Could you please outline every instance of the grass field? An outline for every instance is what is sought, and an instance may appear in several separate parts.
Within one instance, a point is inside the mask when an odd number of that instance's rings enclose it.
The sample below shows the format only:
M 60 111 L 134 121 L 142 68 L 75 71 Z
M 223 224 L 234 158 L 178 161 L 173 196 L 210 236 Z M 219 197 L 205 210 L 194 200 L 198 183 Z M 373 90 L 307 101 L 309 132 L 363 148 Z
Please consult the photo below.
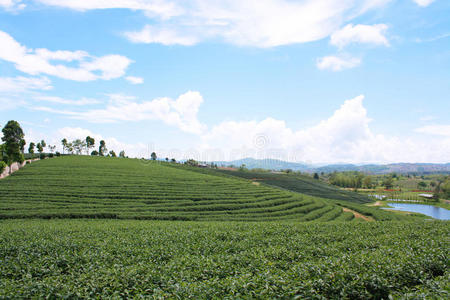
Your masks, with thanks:
M 246 298 L 357 299 L 387 299 L 390 294 L 392 297 L 448 299 L 450 230 L 447 222 L 383 222 L 357 223 L 304 223 L 186 222 L 119 220 L 2 220 L 0 224 L 0 298 L 74 298 L 135 297 L 208 299 L 217 298 Z
M 314 221 L 351 220 L 353 216 L 334 203 L 314 197 L 282 190 L 263 185 L 258 186 L 246 180 L 194 172 L 187 168 L 173 168 L 164 163 L 126 159 L 99 157 L 68 156 L 34 162 L 0 182 L 0 218 L 57 218 L 124 218 L 170 220 L 213 220 L 266 221 L 281 220 Z

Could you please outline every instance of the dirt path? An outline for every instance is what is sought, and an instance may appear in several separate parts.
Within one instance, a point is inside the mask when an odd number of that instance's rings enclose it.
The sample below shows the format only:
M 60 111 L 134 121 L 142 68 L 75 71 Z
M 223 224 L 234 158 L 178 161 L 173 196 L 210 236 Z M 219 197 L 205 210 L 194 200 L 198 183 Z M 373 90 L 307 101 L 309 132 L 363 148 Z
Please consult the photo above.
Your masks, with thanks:
M 371 217 L 366 216 L 359 213 L 350 209 L 343 207 L 343 211 L 346 212 L 350 212 L 354 214 L 355 218 L 357 218 L 367 221 L 373 221 L 375 220 Z
M 377 201 L 373 204 L 366 205 L 369 206 L 375 206 L 373 207 L 379 206 L 383 206 L 383 205 L 381 201 Z

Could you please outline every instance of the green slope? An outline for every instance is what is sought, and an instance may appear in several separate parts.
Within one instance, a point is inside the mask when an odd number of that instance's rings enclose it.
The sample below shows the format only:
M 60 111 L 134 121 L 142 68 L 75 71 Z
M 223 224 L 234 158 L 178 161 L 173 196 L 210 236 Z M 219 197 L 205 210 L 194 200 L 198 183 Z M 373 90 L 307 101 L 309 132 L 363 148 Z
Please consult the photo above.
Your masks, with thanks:
M 312 221 L 351 220 L 353 216 L 348 213 L 342 213 L 341 207 L 326 200 L 261 185 L 256 185 L 247 180 L 222 176 L 216 176 L 194 172 L 186 168 L 173 168 L 164 163 L 115 158 L 71 156 L 38 161 L 27 166 L 9 177 L 0 181 L 0 218 L 21 218 L 26 217 L 49 218 L 55 217 L 68 218 L 90 217 L 95 218 L 123 218 L 181 220 L 246 220 L 250 221 L 281 220 Z
M 239 177 L 274 186 L 289 190 L 295 192 L 317 197 L 335 200 L 340 200 L 363 204 L 373 202 L 373 201 L 366 196 L 353 192 L 341 190 L 335 187 L 303 175 L 279 173 L 246 171 L 236 171 L 217 169 L 201 169 L 197 168 L 199 173 L 200 172 L 209 174 L 218 173 L 230 176 Z

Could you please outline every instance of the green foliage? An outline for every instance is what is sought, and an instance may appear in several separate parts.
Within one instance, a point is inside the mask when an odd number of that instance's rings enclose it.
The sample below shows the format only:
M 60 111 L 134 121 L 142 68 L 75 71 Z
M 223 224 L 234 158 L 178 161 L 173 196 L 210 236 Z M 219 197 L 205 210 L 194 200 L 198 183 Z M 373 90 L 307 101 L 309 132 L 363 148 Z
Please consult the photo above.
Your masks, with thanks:
M 386 189 L 391 189 L 393 186 L 393 177 L 389 176 L 387 176 L 383 179 L 382 184 Z
M 101 140 L 100 143 L 99 149 L 98 153 L 99 151 L 99 156 L 104 156 L 107 151 L 106 144 L 104 140 Z
M 313 178 L 317 180 L 319 179 L 319 177 L 318 173 L 314 173 Z
M 95 139 L 89 136 L 87 136 L 85 142 L 86 146 L 86 150 L 88 154 L 89 152 L 89 150 L 94 147 L 95 143 Z
M 2 174 L 6 168 L 7 164 L 5 162 L 1 161 L 0 162 L 0 174 Z
M 197 168 L 180 165 L 133 159 L 104 159 L 100 157 L 82 156 L 65 156 L 59 159 L 38 161 L 19 171 L 15 175 L 0 181 L 0 218 L 25 218 L 29 217 L 48 218 L 123 218 L 175 220 L 206 220 L 262 221 L 269 220 L 329 221 L 340 216 L 342 209 L 335 204 L 323 199 L 291 192 L 263 185 L 256 185 L 249 181 L 233 177 L 226 177 L 216 172 L 212 175 L 191 171 Z
M 18 122 L 11 120 L 5 126 L 2 130 L 3 135 L 2 140 L 4 142 L 2 151 L 2 160 L 6 162 L 8 165 L 12 165 L 12 163 L 17 162 L 23 162 L 23 148 L 25 144 L 24 135 L 23 131 Z
M 119 298 L 184 299 L 420 299 L 448 299 L 449 257 L 450 244 L 447 238 L 450 234 L 448 222 L 433 222 L 321 223 L 305 224 L 283 223 L 177 222 L 100 220 L 82 221 L 9 220 L 0 222 L 0 298 L 40 299 Z
M 28 153 L 33 154 L 34 154 L 34 150 L 36 145 L 34 144 L 36 143 L 31 142 L 28 149 Z
M 349 188 L 361 188 L 363 184 L 364 174 L 363 174 L 359 172 L 335 172 L 330 175 L 330 179 L 329 180 L 331 184 L 342 187 Z
M 42 160 L 46 158 L 46 154 L 44 153 L 40 153 L 39 158 Z
M 99 152 L 95 150 L 91 152 L 91 156 L 98 156 L 99 154 Z
M 154 162 L 157 158 L 157 156 L 155 152 L 152 152 L 151 154 L 151 158 Z
M 427 183 L 423 181 L 420 181 L 417 186 L 418 186 L 419 189 L 422 189 L 427 187 Z

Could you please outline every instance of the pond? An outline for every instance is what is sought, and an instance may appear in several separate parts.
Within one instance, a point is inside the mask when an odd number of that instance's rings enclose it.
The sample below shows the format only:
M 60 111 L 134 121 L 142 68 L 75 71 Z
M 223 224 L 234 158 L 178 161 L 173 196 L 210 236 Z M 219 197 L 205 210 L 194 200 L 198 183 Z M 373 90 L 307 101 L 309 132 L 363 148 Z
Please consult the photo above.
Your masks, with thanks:
M 438 207 L 431 205 L 418 204 L 400 203 L 389 203 L 387 204 L 396 210 L 412 212 L 420 213 L 434 218 L 436 219 L 445 220 L 450 220 L 450 210 L 448 210 L 444 208 Z

